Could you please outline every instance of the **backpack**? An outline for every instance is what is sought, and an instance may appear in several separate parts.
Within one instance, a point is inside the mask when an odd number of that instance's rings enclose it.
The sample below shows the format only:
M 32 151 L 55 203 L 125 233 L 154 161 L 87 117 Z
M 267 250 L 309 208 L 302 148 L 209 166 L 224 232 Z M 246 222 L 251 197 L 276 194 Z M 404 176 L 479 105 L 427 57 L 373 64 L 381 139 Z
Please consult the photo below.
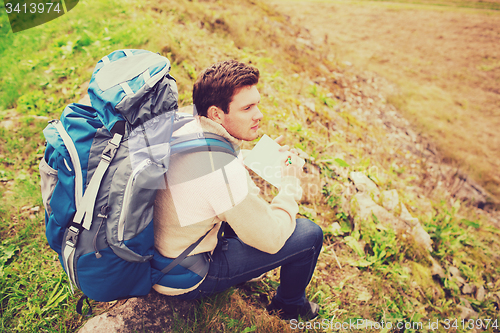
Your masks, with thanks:
M 40 163 L 41 187 L 45 213 L 46 237 L 51 248 L 57 253 L 71 285 L 80 289 L 86 297 L 99 301 L 109 301 L 148 294 L 154 284 L 175 288 L 188 288 L 200 282 L 208 272 L 209 260 L 207 254 L 188 255 L 210 231 L 184 251 L 177 259 L 164 258 L 154 248 L 153 209 L 157 190 L 165 186 L 164 176 L 167 171 L 171 155 L 203 150 L 220 151 L 237 156 L 232 144 L 222 137 L 211 133 L 176 134 L 185 125 L 195 120 L 195 116 L 177 111 L 178 94 L 175 79 L 169 74 L 170 64 L 166 57 L 144 50 L 118 50 L 104 57 L 97 64 L 91 79 L 88 91 L 92 106 L 72 103 L 66 106 L 59 120 L 51 120 L 43 132 L 46 139 L 46 151 Z

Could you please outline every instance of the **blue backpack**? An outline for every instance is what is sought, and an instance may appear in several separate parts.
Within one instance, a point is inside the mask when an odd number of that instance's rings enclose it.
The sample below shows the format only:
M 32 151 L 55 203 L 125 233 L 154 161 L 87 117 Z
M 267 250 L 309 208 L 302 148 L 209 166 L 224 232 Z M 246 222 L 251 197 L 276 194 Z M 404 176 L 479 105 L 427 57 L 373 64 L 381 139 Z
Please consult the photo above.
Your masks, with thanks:
M 42 195 L 45 208 L 46 237 L 52 249 L 57 252 L 61 263 L 69 278 L 72 290 L 75 285 L 89 298 L 99 301 L 109 301 L 136 296 L 146 295 L 155 284 L 173 288 L 188 288 L 200 282 L 208 272 L 209 260 L 206 254 L 188 255 L 206 235 L 190 246 L 175 260 L 159 255 L 154 246 L 153 213 L 156 191 L 165 186 L 164 176 L 167 171 L 170 155 L 203 150 L 222 151 L 237 156 L 231 143 L 220 136 L 210 133 L 196 133 L 176 135 L 176 131 L 195 119 L 194 115 L 178 112 L 177 107 L 178 94 L 174 78 L 169 75 L 170 63 L 165 57 L 145 50 L 118 50 L 99 60 L 93 73 L 88 90 L 92 105 L 70 104 L 64 110 L 60 119 L 51 121 L 44 131 L 47 144 L 44 156 L 40 163 Z

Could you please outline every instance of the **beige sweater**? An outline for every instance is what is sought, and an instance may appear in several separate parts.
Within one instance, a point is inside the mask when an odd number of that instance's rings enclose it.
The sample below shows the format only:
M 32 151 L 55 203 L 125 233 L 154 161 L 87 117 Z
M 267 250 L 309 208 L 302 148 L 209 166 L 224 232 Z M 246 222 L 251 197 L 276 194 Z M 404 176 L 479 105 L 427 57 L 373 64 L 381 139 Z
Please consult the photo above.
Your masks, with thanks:
M 243 242 L 259 250 L 269 253 L 275 253 L 279 251 L 295 229 L 295 221 L 298 210 L 297 200 L 301 198 L 302 192 L 299 179 L 294 177 L 284 177 L 279 193 L 270 204 L 259 196 L 260 190 L 252 180 L 247 170 L 243 167 L 241 153 L 236 160 L 229 154 L 218 152 L 197 152 L 195 153 L 173 156 L 172 155 L 167 176 L 167 188 L 158 191 L 155 203 L 155 246 L 162 255 L 172 258 L 176 257 L 215 225 L 215 227 L 195 249 L 191 254 L 213 251 L 217 244 L 217 233 L 220 227 L 221 221 L 226 221 Z M 218 134 L 229 140 L 235 148 L 242 142 L 232 136 L 220 125 L 205 117 L 200 117 L 200 123 L 203 131 Z M 174 295 L 192 290 L 174 290 L 167 288 L 154 288 L 165 294 Z M 225 176 L 221 171 L 221 165 L 224 166 Z

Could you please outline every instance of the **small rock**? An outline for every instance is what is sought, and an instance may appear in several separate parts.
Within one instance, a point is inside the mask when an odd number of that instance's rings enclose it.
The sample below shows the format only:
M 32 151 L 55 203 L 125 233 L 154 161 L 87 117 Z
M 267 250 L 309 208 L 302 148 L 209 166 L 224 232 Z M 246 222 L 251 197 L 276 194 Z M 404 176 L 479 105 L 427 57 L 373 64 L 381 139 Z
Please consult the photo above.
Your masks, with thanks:
M 500 292 L 495 292 L 497 293 L 492 293 L 494 301 L 495 303 L 496 301 L 497 307 L 500 307 Z
M 465 294 L 472 294 L 474 291 L 474 286 L 471 285 L 467 283 L 465 283 L 462 288 L 462 293 Z
M 387 210 L 393 212 L 396 208 L 399 203 L 399 197 L 397 191 L 398 190 L 393 189 L 393 190 L 381 192 L 380 199 L 381 197 L 382 206 Z
M 418 219 L 413 217 L 409 212 L 406 206 L 402 203 L 401 204 L 401 211 L 400 218 L 404 220 L 406 222 L 411 226 L 413 227 L 419 225 L 419 221 Z
M 350 210 L 356 219 L 366 220 L 371 219 L 374 214 L 379 221 L 385 226 L 389 226 L 395 230 L 406 230 L 407 228 L 406 224 L 401 220 L 392 214 L 382 207 L 376 204 L 371 198 L 368 193 L 364 192 L 359 192 L 352 197 Z
M 359 172 L 351 172 L 350 175 L 351 180 L 353 181 L 356 186 L 357 190 L 361 192 L 365 192 L 365 191 L 372 194 L 378 198 L 379 194 L 380 196 L 380 191 L 375 183 L 364 174 L 365 173 Z
M 427 250 L 432 253 L 432 244 L 433 242 L 429 235 L 423 228 L 416 218 L 415 217 L 416 223 L 411 232 L 416 242 L 421 245 Z
M 472 309 L 472 307 L 470 303 L 466 298 L 460 297 L 459 300 L 460 298 L 461 305 L 462 305 L 467 308 L 470 309 Z
M 314 203 L 319 201 L 323 196 L 322 190 L 323 184 L 320 173 L 314 166 L 308 163 L 306 166 L 308 172 L 303 172 L 300 176 L 300 178 L 303 190 L 303 195 L 301 201 L 303 203 Z
M 372 297 L 371 293 L 367 290 L 362 290 L 357 296 L 357 300 L 363 302 L 368 302 Z
M 485 290 L 483 286 L 481 286 L 477 289 L 476 294 L 476 299 L 481 302 L 483 302 L 485 298 L 486 294 Z
M 432 265 L 431 270 L 432 276 L 437 276 L 443 279 L 446 277 L 444 270 L 438 262 L 432 257 L 431 256 Z
M 8 130 L 13 128 L 15 124 L 12 120 L 6 120 L 1 122 L 0 121 L 0 126 Z
M 466 283 L 466 282 L 463 277 L 462 277 L 457 267 L 451 266 L 449 269 L 449 273 L 451 274 L 451 278 L 455 280 L 456 283 L 460 286 L 461 286 Z
M 334 222 L 328 227 L 324 230 L 330 233 L 335 236 L 338 236 L 343 234 L 340 224 L 338 222 Z
M 478 317 L 478 313 L 472 309 L 469 308 L 461 305 L 458 305 L 457 308 L 461 311 L 460 318 L 463 319 L 474 319 Z

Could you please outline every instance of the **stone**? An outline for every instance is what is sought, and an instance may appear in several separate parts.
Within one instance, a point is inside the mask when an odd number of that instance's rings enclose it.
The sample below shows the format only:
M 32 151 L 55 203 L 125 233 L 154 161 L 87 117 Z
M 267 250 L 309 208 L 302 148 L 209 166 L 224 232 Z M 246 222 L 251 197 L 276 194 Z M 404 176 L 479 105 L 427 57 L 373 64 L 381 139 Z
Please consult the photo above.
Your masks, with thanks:
M 462 288 L 462 293 L 465 294 L 472 294 L 474 291 L 474 286 L 471 285 L 467 283 L 465 283 Z
M 446 277 L 444 269 L 441 266 L 433 257 L 430 257 L 432 263 L 431 272 L 432 276 L 437 276 L 442 279 L 443 279 Z
M 0 122 L 0 126 L 8 130 L 13 129 L 15 125 L 14 121 L 10 120 L 7 120 Z
M 316 203 L 320 201 L 323 196 L 323 184 L 320 173 L 316 167 L 312 164 L 306 163 L 305 168 L 304 166 L 305 171 L 300 176 L 301 183 L 303 191 L 303 195 L 301 199 L 301 203 Z
M 407 226 L 404 222 L 393 215 L 382 207 L 376 204 L 366 192 L 359 192 L 352 197 L 351 202 L 351 211 L 355 219 L 367 220 L 372 218 L 372 214 L 376 216 L 379 222 L 386 226 L 390 226 L 392 228 L 397 231 L 402 229 L 407 230 Z
M 481 287 L 477 288 L 476 295 L 476 299 L 481 302 L 483 302 L 485 300 L 486 292 L 483 286 L 479 286 Z
M 338 222 L 334 222 L 323 231 L 330 233 L 334 236 L 338 236 L 344 234 L 340 225 Z
M 397 191 L 398 190 L 392 189 L 394 190 L 385 191 L 381 192 L 380 197 L 382 206 L 387 210 L 391 212 L 394 212 L 399 203 L 399 197 Z
M 457 267 L 451 266 L 448 270 L 451 275 L 451 278 L 455 280 L 456 283 L 460 286 L 461 286 L 466 283 L 465 279 L 462 277 L 460 272 Z
M 429 234 L 426 232 L 418 221 L 418 219 L 415 220 L 417 220 L 417 224 L 411 229 L 411 233 L 413 236 L 416 242 L 424 247 L 427 251 L 432 252 L 432 244 L 433 242 Z
M 341 195 L 341 205 L 342 211 L 349 215 L 353 215 L 351 213 L 351 200 L 353 195 L 356 194 L 356 189 L 354 185 L 349 183 L 347 184 L 343 184 L 343 189 Z
M 406 206 L 402 202 L 401 204 L 401 213 L 399 217 L 403 220 L 410 226 L 415 227 L 413 226 L 419 225 L 419 221 L 418 219 L 413 217 L 409 212 Z
M 105 313 L 92 318 L 77 332 L 80 333 L 100 333 L 98 332 L 111 333 L 146 332 L 156 333 L 167 332 L 173 332 L 171 330 L 174 313 L 182 317 L 191 311 L 192 306 L 192 302 L 179 301 L 174 298 L 162 295 L 152 290 L 147 296 L 128 299 L 125 303 L 118 306 Z
M 497 307 L 500 307 L 500 292 L 494 292 L 496 293 L 492 293 L 492 297 L 494 300 L 494 301 L 497 305 Z
M 351 172 L 350 175 L 350 179 L 352 180 L 356 187 L 359 192 L 366 192 L 372 195 L 377 202 L 380 194 L 380 191 L 375 183 L 364 174 L 365 173 L 359 172 Z
M 461 311 L 460 316 L 461 319 L 474 319 L 478 317 L 478 313 L 472 309 L 461 305 L 458 305 L 457 308 Z
M 355 219 L 366 220 L 372 218 L 372 215 L 375 215 L 379 222 L 386 226 L 390 226 L 396 231 L 406 231 L 413 235 L 415 241 L 429 251 L 432 251 L 432 241 L 429 235 L 422 227 L 417 218 L 413 218 L 406 208 L 404 204 L 400 204 L 407 212 L 403 214 L 404 218 L 396 217 L 384 208 L 376 204 L 367 192 L 358 192 L 352 197 L 351 201 L 350 210 Z

